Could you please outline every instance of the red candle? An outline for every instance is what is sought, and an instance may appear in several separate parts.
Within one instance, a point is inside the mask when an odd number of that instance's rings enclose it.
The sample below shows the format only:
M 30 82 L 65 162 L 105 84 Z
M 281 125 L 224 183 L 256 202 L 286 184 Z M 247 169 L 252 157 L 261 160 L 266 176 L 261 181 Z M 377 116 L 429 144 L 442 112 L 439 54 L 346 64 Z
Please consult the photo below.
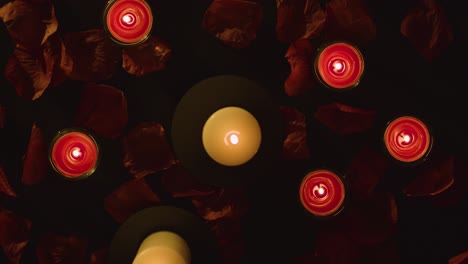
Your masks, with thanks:
M 335 215 L 341 211 L 345 198 L 346 193 L 344 184 L 341 178 L 336 174 L 327 170 L 317 170 L 312 172 L 311 172 L 305 176 L 300 187 L 300 200 L 305 209 L 314 215 L 319 217 L 323 217 Z
M 390 122 L 385 129 L 384 138 L 385 147 L 392 157 L 399 161 L 407 163 L 415 162 L 424 159 L 429 154 L 432 143 L 432 139 L 429 130 L 421 120 L 411 116 L 402 116 Z
M 152 28 L 153 20 L 152 12 L 150 6 L 143 0 L 110 0 L 107 5 L 103 17 L 105 29 L 113 40 L 120 45 L 136 45 L 146 40 L 149 36 Z
M 72 129 L 68 130 L 62 131 L 57 134 L 52 143 L 50 154 L 50 160 L 53 168 L 59 173 L 65 177 L 71 179 L 76 179 L 86 177 L 94 173 L 98 163 L 99 149 L 97 144 L 92 136 L 84 132 Z
M 325 85 L 330 88 L 341 89 L 351 88 L 357 86 L 364 71 L 364 60 L 362 55 L 356 47 L 344 42 L 333 42 L 335 43 L 328 44 L 324 47 L 320 49 L 315 62 L 315 71 L 318 79 Z

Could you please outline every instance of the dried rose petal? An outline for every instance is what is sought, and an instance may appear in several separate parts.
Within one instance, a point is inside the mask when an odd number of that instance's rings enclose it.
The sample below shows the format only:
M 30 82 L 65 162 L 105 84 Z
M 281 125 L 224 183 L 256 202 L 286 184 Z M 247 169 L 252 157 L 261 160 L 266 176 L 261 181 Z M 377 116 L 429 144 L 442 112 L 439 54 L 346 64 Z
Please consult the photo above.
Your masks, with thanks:
M 206 11 L 203 21 L 203 28 L 207 31 L 214 35 L 224 43 L 235 48 L 243 48 L 249 45 L 256 37 L 256 33 L 260 26 L 263 16 L 262 6 L 255 2 L 239 0 L 214 0 Z
M 465 251 L 449 259 L 448 264 L 464 264 L 468 263 L 468 251 Z
M 62 69 L 60 64 L 61 60 L 63 43 L 61 37 L 56 33 L 51 35 L 43 45 L 43 59 L 46 63 L 47 68 L 47 72 L 51 75 L 49 87 L 56 87 L 63 83 L 67 78 L 65 73 Z
M 1 165 L 0 168 L 0 193 L 2 193 L 9 196 L 16 197 L 16 193 L 11 186 L 8 181 L 8 179 Z
M 46 41 L 49 36 L 56 32 L 58 27 L 58 23 L 55 17 L 54 8 L 51 1 L 36 1 L 16 0 L 8 3 L 1 7 L 0 8 L 0 17 L 5 23 L 15 43 L 24 50 L 31 52 L 39 50 L 41 45 Z
M 90 263 L 91 264 L 104 264 L 108 263 L 108 247 L 103 247 L 93 252 L 91 256 Z
M 283 151 L 282 158 L 286 160 L 305 160 L 309 158 L 309 150 L 307 145 L 306 132 L 306 123 L 305 116 L 300 112 L 295 109 L 290 108 L 285 106 L 280 106 L 280 109 L 283 115 L 283 119 L 285 124 L 285 130 L 286 138 L 283 145 Z
M 32 79 L 30 77 L 20 64 L 16 56 L 12 55 L 9 58 L 5 71 L 5 76 L 15 88 L 18 95 L 27 99 L 31 100 L 34 96 L 34 88 Z
M 3 249 L 10 262 L 14 264 L 18 264 L 22 253 L 25 247 L 29 240 L 31 227 L 31 221 L 16 213 L 0 208 L 0 245 Z
M 439 152 L 433 152 L 428 161 L 424 163 L 416 177 L 403 191 L 408 196 L 433 196 L 441 193 L 449 188 L 454 182 L 455 165 L 454 162 L 455 161 L 454 156 Z
M 175 159 L 170 146 L 167 140 L 164 129 L 161 124 L 154 122 L 145 122 L 138 125 L 129 132 L 122 140 L 124 154 L 123 161 L 125 168 L 136 178 L 141 178 L 149 174 L 164 170 L 170 167 L 176 163 Z
M 45 234 L 39 241 L 36 250 L 36 254 L 39 264 L 78 264 L 85 263 L 87 251 L 88 242 L 86 239 L 73 236 L 64 236 L 52 234 Z
M 376 34 L 376 26 L 374 22 L 367 12 L 363 0 L 334 0 L 327 2 L 326 11 L 327 17 L 324 30 L 326 39 L 333 40 L 340 39 L 349 41 L 358 44 L 363 44 L 375 38 Z
M 106 197 L 104 201 L 104 206 L 108 213 L 112 215 L 115 220 L 119 223 L 123 222 L 131 215 L 147 207 L 159 205 L 161 204 L 159 197 L 152 191 L 143 178 L 141 179 L 134 179 L 123 184 L 117 189 Z
M 340 134 L 348 134 L 362 132 L 371 128 L 376 116 L 376 112 L 371 110 L 366 110 L 353 107 L 338 103 L 332 103 L 332 104 L 321 106 L 315 114 L 315 118 L 323 124 L 329 128 Z
M 114 138 L 118 137 L 123 131 L 126 126 L 128 121 L 127 102 L 123 92 L 111 86 L 90 83 L 84 86 L 80 103 L 75 121 L 75 125 L 88 129 L 99 136 Z
M 400 29 L 401 33 L 408 38 L 415 47 L 428 61 L 432 60 L 444 51 L 454 39 L 453 33 L 447 17 L 439 3 L 434 0 L 420 0 L 418 4 L 409 12 L 402 22 Z
M 291 72 L 284 84 L 286 94 L 290 96 L 296 96 L 301 95 L 305 93 L 311 89 L 315 85 L 313 74 L 313 55 L 315 52 L 310 42 L 306 39 L 299 39 L 290 45 L 285 57 L 286 57 L 289 63 L 291 68 Z
M 277 15 L 276 34 L 279 41 L 288 43 L 293 42 L 301 38 L 310 39 L 318 37 L 322 31 L 326 18 L 325 13 L 320 6 L 320 2 L 316 0 L 276 0 L 277 6 Z
M 167 43 L 158 38 L 150 37 L 147 41 L 140 45 L 133 47 L 129 47 L 124 49 L 122 54 L 123 62 L 122 67 L 129 73 L 138 76 L 165 69 L 166 63 L 170 57 L 172 51 Z
M 357 243 L 364 245 L 377 245 L 385 241 L 394 233 L 397 221 L 398 221 L 398 212 L 396 202 L 393 196 L 389 193 L 373 193 L 368 199 L 359 201 L 358 203 L 352 203 L 349 207 L 345 217 L 346 226 L 346 230 L 352 240 Z
M 48 147 L 45 141 L 44 136 L 42 132 L 39 127 L 34 124 L 32 129 L 28 146 L 27 151 L 24 157 L 23 162 L 23 169 L 22 182 L 27 185 L 32 185 L 40 183 L 44 179 L 46 178 L 49 171 L 48 151 Z
M 202 196 L 211 194 L 216 191 L 210 186 L 204 185 L 197 180 L 188 173 L 179 163 L 170 167 L 162 176 L 162 182 L 165 188 L 165 190 L 172 194 L 173 197 L 178 198 L 185 197 Z
M 61 59 L 61 67 L 68 77 L 74 80 L 77 80 L 91 82 L 95 82 L 109 79 L 120 65 L 121 51 L 107 36 L 103 30 L 97 29 L 88 31 L 74 32 L 65 34 L 63 38 L 63 43 Z
M 248 204 L 246 192 L 244 190 L 236 189 L 220 189 L 215 192 L 209 195 L 199 196 L 191 198 L 194 205 L 195 205 L 200 216 L 207 220 L 216 220 L 222 218 L 237 218 L 241 216 L 246 212 L 248 208 Z
M 464 162 L 459 159 L 454 159 L 453 164 L 454 169 L 453 174 L 453 183 L 445 191 L 441 192 L 436 195 L 431 197 L 434 203 L 441 207 L 446 207 L 454 205 L 464 198 L 465 194 L 468 189 L 468 166 Z
M 237 219 L 232 219 L 224 218 L 207 222 L 217 241 L 222 253 L 223 264 L 235 264 L 239 263 L 240 257 L 244 255 L 244 242 L 242 237 L 241 222 Z
M 384 175 L 390 164 L 387 158 L 377 151 L 369 147 L 364 146 L 352 161 L 346 174 L 347 181 L 349 184 L 350 190 L 354 198 L 358 200 L 364 199 L 370 196 L 379 181 Z

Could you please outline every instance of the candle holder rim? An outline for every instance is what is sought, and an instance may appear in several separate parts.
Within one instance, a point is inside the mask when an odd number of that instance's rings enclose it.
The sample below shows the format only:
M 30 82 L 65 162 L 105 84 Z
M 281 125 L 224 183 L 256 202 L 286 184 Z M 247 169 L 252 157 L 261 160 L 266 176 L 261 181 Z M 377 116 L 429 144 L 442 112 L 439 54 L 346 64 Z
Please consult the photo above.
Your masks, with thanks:
M 347 92 L 354 89 L 354 88 L 358 87 L 366 73 L 365 68 L 365 57 L 359 48 L 358 45 L 346 40 L 329 40 L 331 41 L 326 41 L 321 44 L 316 50 L 316 55 L 314 61 L 314 74 L 317 80 L 326 88 L 333 91 L 338 93 L 343 92 Z M 329 46 L 338 43 L 343 43 L 348 45 L 354 48 L 362 59 L 364 66 L 358 80 L 354 84 L 347 87 L 341 88 L 336 88 L 331 86 L 325 82 L 318 72 L 317 67 L 320 55 L 323 51 L 323 50 Z
M 309 169 L 304 175 L 299 182 L 298 193 L 298 200 L 299 204 L 302 208 L 303 212 L 315 220 L 322 221 L 326 221 L 338 216 L 347 208 L 347 204 L 349 203 L 349 199 L 350 193 L 349 185 L 346 179 L 346 174 L 341 172 L 336 169 L 331 169 L 324 166 L 319 168 Z M 338 177 L 343 185 L 344 195 L 343 201 L 338 209 L 331 214 L 327 215 L 316 215 L 310 211 L 304 206 L 301 193 L 303 184 L 307 179 L 309 174 L 319 171 L 326 171 L 331 173 Z
M 431 155 L 434 143 L 434 139 L 433 130 L 429 123 L 423 118 L 418 115 L 414 114 L 401 114 L 397 116 L 390 118 L 385 124 L 380 134 L 382 135 L 380 140 L 381 144 L 380 144 L 384 154 L 388 158 L 395 164 L 401 167 L 416 167 L 423 164 Z M 429 145 L 427 150 L 425 154 L 420 158 L 414 161 L 409 162 L 405 162 L 397 159 L 391 155 L 387 149 L 385 142 L 385 132 L 390 124 L 398 119 L 405 117 L 410 117 L 422 122 L 428 131 L 429 135 Z
M 107 24 L 107 16 L 109 9 L 116 3 L 114 2 L 123 1 L 121 0 L 108 0 L 108 1 L 102 14 L 102 24 L 105 32 L 108 37 L 117 45 L 123 48 L 126 47 L 131 47 L 140 45 L 144 43 L 151 37 L 154 25 L 154 15 L 152 11 L 151 7 L 147 2 L 146 0 L 136 0 L 142 2 L 148 6 L 150 11 L 153 18 L 148 33 L 139 40 L 135 42 L 128 43 L 120 40 L 113 36 L 113 34 L 111 33 Z
M 89 177 L 94 174 L 98 167 L 100 162 L 101 154 L 101 149 L 99 144 L 96 139 L 94 134 L 90 131 L 84 128 L 78 127 L 70 127 L 68 128 L 62 129 L 57 132 L 51 141 L 49 145 L 48 151 L 48 155 L 49 163 L 55 172 L 63 179 L 70 181 L 78 181 L 83 180 Z M 96 160 L 95 164 L 92 169 L 83 174 L 76 177 L 68 177 L 64 175 L 58 170 L 53 161 L 52 157 L 53 147 L 56 142 L 64 135 L 71 132 L 78 132 L 84 134 L 90 138 L 96 146 L 97 152 Z

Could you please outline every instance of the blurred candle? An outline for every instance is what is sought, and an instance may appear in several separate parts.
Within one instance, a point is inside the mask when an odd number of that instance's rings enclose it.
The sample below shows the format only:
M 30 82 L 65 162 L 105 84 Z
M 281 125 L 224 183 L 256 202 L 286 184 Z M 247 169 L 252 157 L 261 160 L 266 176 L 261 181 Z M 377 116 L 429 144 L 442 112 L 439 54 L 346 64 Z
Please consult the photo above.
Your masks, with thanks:
M 160 231 L 152 234 L 143 240 L 134 259 L 133 264 L 151 264 L 155 263 L 162 264 L 189 264 L 191 261 L 191 254 L 189 246 L 183 238 L 175 233 L 167 231 Z
M 135 45 L 144 42 L 149 36 L 152 28 L 153 20 L 152 12 L 150 6 L 143 0 L 112 0 L 108 2 L 103 15 L 103 21 L 105 30 L 107 31 L 113 41 L 121 45 Z
M 315 216 L 322 217 L 332 216 L 338 214 L 343 207 L 346 193 L 344 184 L 341 178 L 336 174 L 327 170 L 317 170 L 307 174 L 304 178 L 300 187 L 299 194 L 301 202 L 305 209 Z
M 333 42 L 335 43 L 328 44 L 320 49 L 317 55 L 315 63 L 315 72 L 318 79 L 325 85 L 330 88 L 341 89 L 351 88 L 357 86 L 364 71 L 364 60 L 362 55 L 356 47 L 344 42 Z
M 72 179 L 76 179 L 86 177 L 94 173 L 98 163 L 99 149 L 97 144 L 93 137 L 89 134 L 79 130 L 67 129 L 69 130 L 60 131 L 53 140 L 50 150 L 50 156 L 49 158 L 52 166 L 58 173 L 67 178 Z
M 384 133 L 384 140 L 385 146 L 389 154 L 398 161 L 407 163 L 416 162 L 424 159 L 429 154 L 432 143 L 432 139 L 429 130 L 423 122 L 417 118 L 410 116 L 402 116 L 390 122 L 387 126 Z
M 259 124 L 255 117 L 247 111 L 238 107 L 226 107 L 217 111 L 210 116 L 204 125 L 202 133 L 202 140 L 205 150 L 212 159 L 221 164 L 227 166 L 237 166 L 245 163 L 252 159 L 259 149 L 261 141 L 261 129 Z

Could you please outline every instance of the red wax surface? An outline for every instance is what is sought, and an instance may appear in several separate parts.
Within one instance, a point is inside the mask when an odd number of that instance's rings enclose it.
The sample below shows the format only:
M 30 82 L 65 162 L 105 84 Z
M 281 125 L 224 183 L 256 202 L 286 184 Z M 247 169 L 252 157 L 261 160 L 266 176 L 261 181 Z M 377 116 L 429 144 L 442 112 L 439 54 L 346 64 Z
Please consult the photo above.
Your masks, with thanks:
M 384 134 L 384 140 L 385 146 L 390 155 L 401 162 L 412 162 L 417 161 L 425 156 L 428 152 L 431 145 L 431 138 L 429 130 L 423 122 L 415 117 L 408 116 L 404 116 L 396 119 L 389 123 Z
M 318 216 L 329 216 L 338 213 L 342 207 L 346 193 L 343 182 L 339 176 L 332 172 L 327 170 L 316 170 L 306 175 L 302 182 L 300 189 L 300 200 L 304 207 L 312 214 Z
M 317 73 L 322 82 L 332 88 L 341 89 L 353 87 L 358 84 L 364 70 L 364 60 L 360 51 L 356 48 L 349 44 L 340 42 L 331 44 L 324 48 L 319 54 L 315 65 Z
M 106 18 L 105 19 L 109 33 L 118 41 L 125 44 L 131 44 L 138 43 L 147 38 L 151 30 L 153 22 L 153 15 L 150 6 L 143 0 L 118 0 L 110 2 L 110 6 L 105 14 Z
M 61 136 L 54 142 L 51 153 L 51 160 L 55 169 L 62 175 L 69 178 L 75 178 L 94 172 L 98 158 L 98 148 L 95 141 L 89 135 L 79 132 L 68 132 Z

